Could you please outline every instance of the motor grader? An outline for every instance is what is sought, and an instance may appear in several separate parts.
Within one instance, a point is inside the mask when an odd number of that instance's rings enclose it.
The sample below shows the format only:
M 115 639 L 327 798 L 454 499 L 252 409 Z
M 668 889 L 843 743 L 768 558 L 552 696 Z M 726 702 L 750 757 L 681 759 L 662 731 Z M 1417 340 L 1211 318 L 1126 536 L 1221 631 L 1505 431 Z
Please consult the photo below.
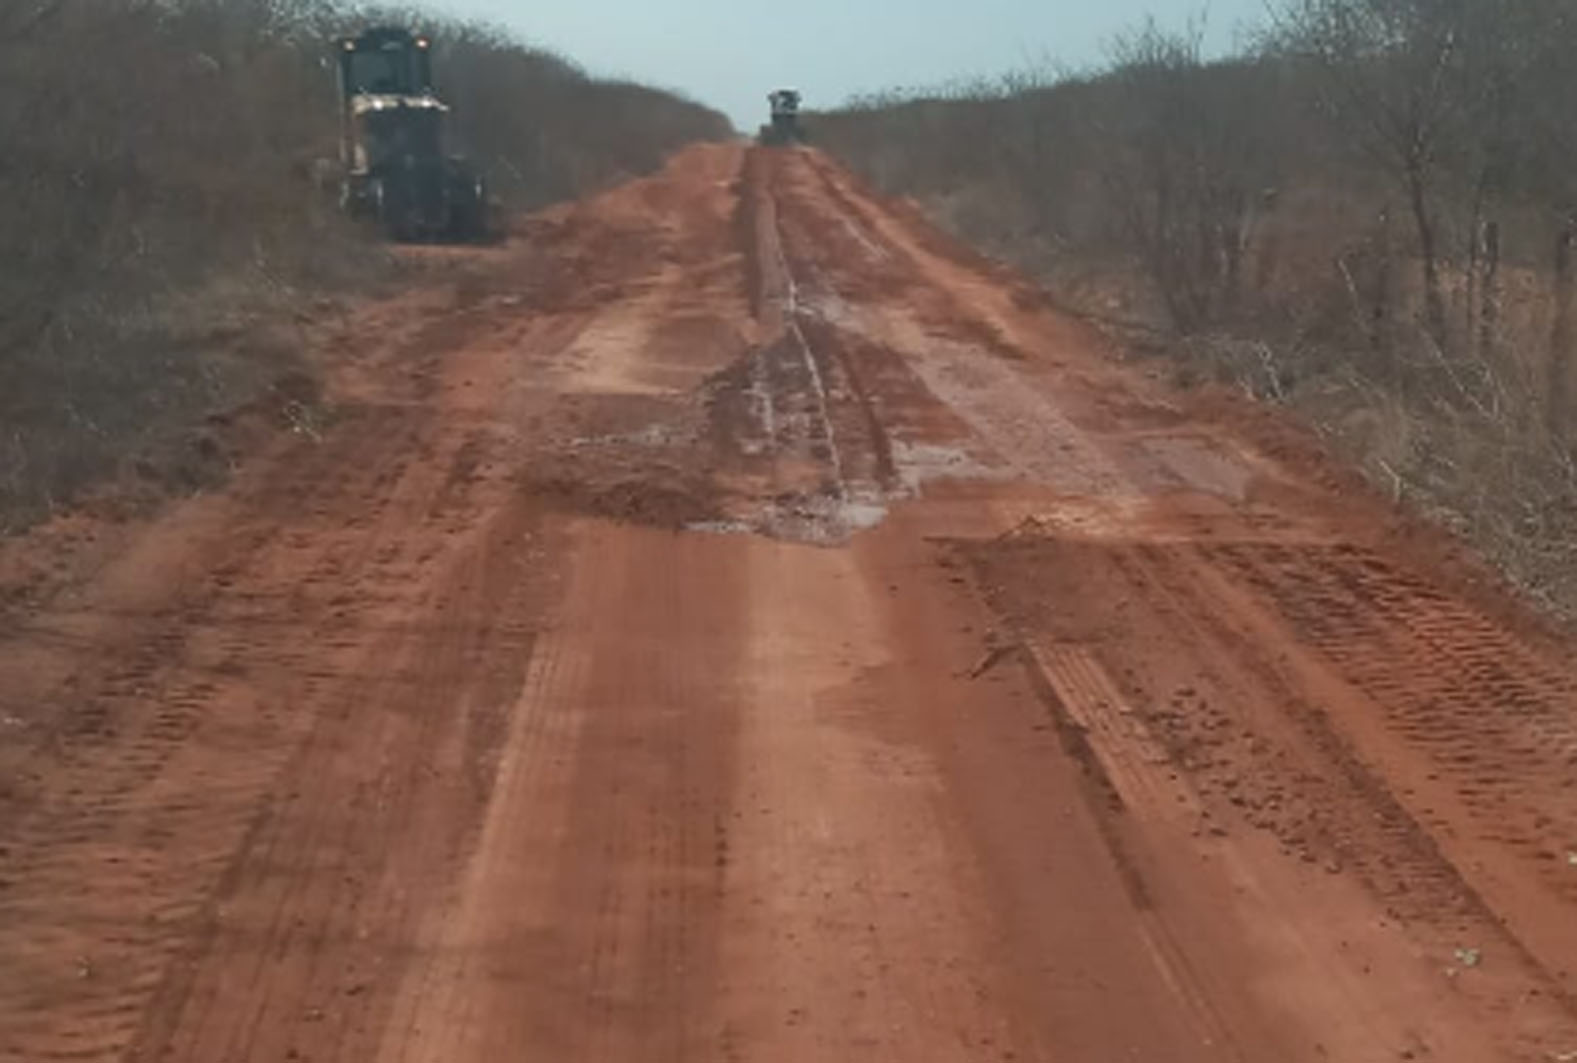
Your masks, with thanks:
M 770 123 L 760 129 L 759 140 L 763 145 L 780 146 L 804 142 L 804 131 L 799 118 L 799 110 L 802 98 L 799 91 L 792 89 L 782 89 L 769 93 Z
M 489 234 L 488 191 L 482 175 L 462 157 L 446 152 L 447 105 L 438 98 L 432 79 L 432 39 L 402 28 L 374 27 L 336 42 L 341 121 L 341 205 L 349 215 L 378 225 L 395 241 L 481 241 Z

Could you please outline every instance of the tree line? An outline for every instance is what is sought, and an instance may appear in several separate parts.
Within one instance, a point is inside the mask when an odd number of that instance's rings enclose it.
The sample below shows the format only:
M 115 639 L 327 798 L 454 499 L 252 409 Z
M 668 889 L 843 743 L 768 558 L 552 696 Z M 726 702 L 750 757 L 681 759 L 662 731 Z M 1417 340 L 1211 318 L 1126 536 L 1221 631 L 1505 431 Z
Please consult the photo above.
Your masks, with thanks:
M 1573 248 L 1577 240 L 1577 9 L 1567 0 L 1275 0 L 1263 24 L 1232 55 L 1207 56 L 1200 19 L 1175 28 L 1147 21 L 1113 40 L 1106 62 L 1090 70 L 1032 69 L 985 81 L 864 98 L 814 118 L 814 137 L 886 191 L 917 197 L 957 233 L 1038 271 L 1070 306 L 1147 337 L 1199 370 L 1265 397 L 1299 404 L 1322 430 L 1377 467 L 1381 480 L 1451 514 L 1451 522 L 1518 551 L 1554 558 L 1577 504 L 1577 367 Z
M 688 140 L 728 135 L 727 120 L 699 104 L 642 86 L 594 78 L 568 60 L 522 43 L 506 32 L 410 9 L 369 9 L 332 0 L 8 0 L 0 5 L 0 484 L 0 526 L 44 511 L 170 430 L 230 402 L 279 367 L 219 357 L 204 337 L 248 306 L 336 290 L 365 279 L 387 261 L 339 216 L 334 194 L 317 186 L 321 162 L 337 157 L 337 102 L 329 42 L 368 23 L 394 20 L 435 34 L 440 87 L 454 104 L 458 145 L 484 165 L 495 191 L 515 207 L 533 207 L 656 168 L 667 153 Z

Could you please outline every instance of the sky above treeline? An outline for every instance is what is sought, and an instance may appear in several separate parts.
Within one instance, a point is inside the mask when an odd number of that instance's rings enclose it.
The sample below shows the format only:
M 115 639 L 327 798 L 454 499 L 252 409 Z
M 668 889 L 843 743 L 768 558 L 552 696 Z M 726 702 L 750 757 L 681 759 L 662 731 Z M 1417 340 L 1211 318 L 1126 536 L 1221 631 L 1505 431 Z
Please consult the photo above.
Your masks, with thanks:
M 763 119 L 766 92 L 777 87 L 799 87 L 811 109 L 833 107 L 854 95 L 895 88 L 932 87 L 961 79 L 1059 63 L 1081 69 L 1102 62 L 1113 37 L 1152 14 L 1163 27 L 1181 27 L 1203 13 L 1207 46 L 1214 54 L 1230 49 L 1243 30 L 1263 22 L 1267 0 L 1027 0 L 801 0 L 797 3 L 741 3 L 737 0 L 572 0 L 553 4 L 523 0 L 433 0 L 439 10 L 496 23 L 529 42 L 563 54 L 598 75 L 625 77 L 678 91 L 725 112 L 743 132 L 753 130 Z

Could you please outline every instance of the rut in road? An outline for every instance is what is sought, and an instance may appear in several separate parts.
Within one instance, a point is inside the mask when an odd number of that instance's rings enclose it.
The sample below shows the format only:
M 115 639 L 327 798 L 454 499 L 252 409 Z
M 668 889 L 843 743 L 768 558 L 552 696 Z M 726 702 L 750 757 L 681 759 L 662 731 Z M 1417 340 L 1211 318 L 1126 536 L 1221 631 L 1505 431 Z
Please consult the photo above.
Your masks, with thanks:
M 59 558 L 64 574 L 0 618 L 0 1059 L 492 1063 L 502 1059 L 788 1061 L 1551 1060 L 1577 1050 L 1577 681 L 1570 644 L 1498 596 L 1443 542 L 1360 493 L 1296 432 L 1227 399 L 1167 391 L 1005 269 L 969 253 L 812 150 L 708 145 L 682 152 L 663 173 L 527 220 L 511 248 L 429 256 L 431 282 L 401 300 L 370 305 L 322 355 L 331 387 L 318 432 L 267 442 L 227 489 L 129 529 L 73 517 L 0 549 L 0 573 L 19 557 Z

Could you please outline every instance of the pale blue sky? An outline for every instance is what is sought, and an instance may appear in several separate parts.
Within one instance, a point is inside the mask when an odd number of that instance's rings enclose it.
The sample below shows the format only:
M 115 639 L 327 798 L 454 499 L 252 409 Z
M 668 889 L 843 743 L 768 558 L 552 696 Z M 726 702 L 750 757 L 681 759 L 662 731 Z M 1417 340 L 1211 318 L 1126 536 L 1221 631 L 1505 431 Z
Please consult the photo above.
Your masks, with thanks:
M 871 0 L 801 0 L 797 3 L 729 0 L 431 0 L 436 7 L 461 15 L 480 16 L 515 31 L 531 42 L 563 53 L 597 74 L 628 77 L 681 91 L 727 113 L 742 130 L 752 130 L 763 118 L 766 91 L 781 86 L 800 87 L 810 108 L 835 106 L 851 94 L 896 86 L 930 86 L 960 77 L 994 73 L 1050 59 L 1082 66 L 1101 60 L 1110 37 L 1151 13 L 1164 25 L 1181 25 L 1207 7 L 1206 0 L 916 0 L 905 3 Z M 1231 45 L 1240 27 L 1260 21 L 1267 0 L 1214 0 L 1208 3 L 1208 40 L 1216 51 Z

